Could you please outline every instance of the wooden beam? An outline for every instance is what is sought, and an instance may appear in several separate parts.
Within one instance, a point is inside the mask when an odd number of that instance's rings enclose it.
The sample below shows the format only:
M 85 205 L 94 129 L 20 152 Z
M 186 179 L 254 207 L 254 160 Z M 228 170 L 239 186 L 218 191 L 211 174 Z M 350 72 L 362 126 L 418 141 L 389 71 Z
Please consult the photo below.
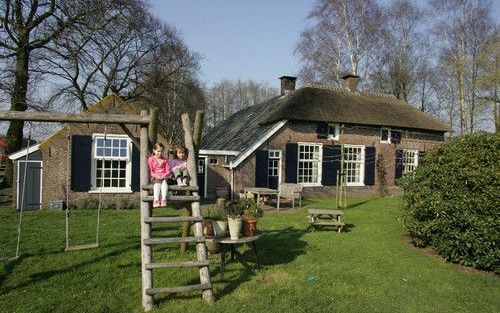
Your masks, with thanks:
M 154 107 L 153 106 L 150 110 L 150 121 L 148 129 L 148 135 L 151 146 L 157 142 L 158 124 L 158 108 Z
M 144 241 L 151 239 L 151 225 L 145 221 L 151 217 L 151 210 L 150 203 L 146 201 L 141 201 L 140 205 L 141 211 L 141 258 L 142 280 L 142 304 L 145 311 L 150 311 L 153 307 L 153 296 L 147 293 L 147 290 L 151 289 L 153 285 L 153 277 L 152 270 L 146 268 L 147 265 L 152 263 L 151 246 L 144 245 Z M 148 184 L 149 171 L 147 165 L 147 161 L 149 153 L 149 146 L 148 129 L 146 126 L 142 126 L 140 130 L 140 187 L 144 186 Z M 148 191 L 141 188 L 141 197 L 145 197 L 148 195 Z M 149 119 L 146 110 L 141 111 L 141 115 Z
M 194 146 L 196 157 L 197 158 L 199 150 L 200 141 L 201 141 L 202 130 L 204 118 L 204 111 L 200 110 L 199 109 L 196 113 L 194 125 L 193 138 Z
M 147 126 L 150 122 L 150 117 L 148 116 L 124 114 L 90 114 L 86 115 L 76 114 L 70 114 L 54 112 L 31 112 L 9 111 L 0 111 L 0 120 L 6 120 L 11 121 L 20 120 L 25 121 L 48 122 L 84 123 L 103 124 L 130 124 Z
M 125 124 L 119 124 L 119 125 L 126 134 L 128 135 L 132 142 L 139 150 L 140 152 L 140 143 L 130 130 L 127 128 Z

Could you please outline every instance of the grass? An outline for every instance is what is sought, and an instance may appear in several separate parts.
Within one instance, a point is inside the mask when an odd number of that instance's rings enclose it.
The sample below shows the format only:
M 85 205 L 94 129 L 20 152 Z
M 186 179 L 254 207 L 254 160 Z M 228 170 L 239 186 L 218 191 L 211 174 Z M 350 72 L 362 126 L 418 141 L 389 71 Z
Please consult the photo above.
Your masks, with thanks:
M 210 256 L 212 278 L 217 301 L 209 307 L 201 299 L 200 292 L 166 296 L 156 300 L 155 312 L 414 312 L 500 312 L 500 281 L 497 277 L 479 272 L 465 271 L 414 249 L 404 243 L 402 228 L 397 220 L 399 212 L 399 198 L 380 199 L 352 199 L 343 219 L 347 224 L 347 231 L 340 234 L 332 231 L 307 231 L 306 210 L 265 215 L 258 225 L 264 234 L 257 244 L 263 268 L 254 271 L 254 257 L 249 247 L 241 246 L 242 262 L 228 262 L 225 273 L 225 281 L 221 281 L 217 266 L 218 256 Z M 103 211 L 101 229 L 101 248 L 64 253 L 64 214 L 58 211 L 25 212 L 22 242 L 22 257 L 16 261 L 0 263 L 0 301 L 3 312 L 142 312 L 139 231 L 139 211 L 110 211 Z M 71 217 L 72 245 L 92 242 L 95 230 L 95 211 L 75 211 Z M 15 247 L 16 213 L 3 206 L 0 210 L 0 255 L 11 254 Z M 169 286 L 198 283 L 197 271 L 189 269 L 155 271 L 155 286 Z M 156 248 L 153 254 L 157 261 L 179 259 L 195 259 L 194 248 L 182 254 L 176 246 Z M 328 208 L 334 203 L 331 199 L 309 200 L 308 207 Z M 179 226 L 175 226 L 168 234 L 178 233 Z

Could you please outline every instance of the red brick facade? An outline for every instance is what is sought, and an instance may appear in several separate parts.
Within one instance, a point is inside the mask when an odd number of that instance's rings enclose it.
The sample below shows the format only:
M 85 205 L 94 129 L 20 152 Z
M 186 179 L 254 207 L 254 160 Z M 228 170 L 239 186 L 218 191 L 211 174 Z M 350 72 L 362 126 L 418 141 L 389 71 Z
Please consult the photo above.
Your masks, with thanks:
M 339 136 L 339 140 L 334 142 L 332 140 L 318 138 L 317 129 L 317 123 L 289 121 L 256 150 L 265 149 L 281 150 L 281 182 L 285 182 L 286 144 L 302 142 L 313 143 L 319 143 L 324 145 L 343 144 L 374 146 L 377 158 L 382 154 L 385 165 L 387 186 L 390 193 L 397 193 L 398 189 L 395 185 L 396 150 L 407 149 L 426 151 L 435 145 L 444 141 L 444 132 L 402 130 L 400 143 L 381 143 L 381 128 L 361 125 L 344 125 Z M 233 170 L 233 183 L 235 196 L 246 187 L 255 186 L 255 168 L 256 160 L 255 151 Z M 224 156 L 209 156 L 218 158 L 218 165 L 214 166 L 208 165 L 207 186 L 207 197 L 215 197 L 215 188 L 226 183 L 231 183 L 231 171 L 228 163 L 224 164 Z M 376 194 L 378 181 L 375 172 L 375 186 L 349 187 L 347 191 L 366 194 Z M 305 189 L 311 192 L 320 191 L 334 194 L 335 187 L 311 187 Z

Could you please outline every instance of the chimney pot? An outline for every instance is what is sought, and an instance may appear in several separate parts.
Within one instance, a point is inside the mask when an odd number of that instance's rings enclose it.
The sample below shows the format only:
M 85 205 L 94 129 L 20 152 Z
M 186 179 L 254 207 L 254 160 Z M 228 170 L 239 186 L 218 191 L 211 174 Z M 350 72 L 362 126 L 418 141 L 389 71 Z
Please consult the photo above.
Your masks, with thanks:
M 290 92 L 295 90 L 295 85 L 297 77 L 289 76 L 282 76 L 279 78 L 281 81 L 281 94 L 282 96 Z
M 351 74 L 347 74 L 342 77 L 343 81 L 343 86 L 347 88 L 351 92 L 356 92 L 357 90 L 357 83 L 359 76 Z

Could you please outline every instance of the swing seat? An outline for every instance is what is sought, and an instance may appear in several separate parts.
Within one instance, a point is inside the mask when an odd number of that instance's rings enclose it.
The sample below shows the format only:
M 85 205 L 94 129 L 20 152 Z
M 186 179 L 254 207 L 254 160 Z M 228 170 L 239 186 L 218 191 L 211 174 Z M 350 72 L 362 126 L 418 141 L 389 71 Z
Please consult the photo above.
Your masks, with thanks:
M 97 243 L 91 243 L 93 244 L 88 244 L 72 246 L 69 246 L 65 248 L 65 251 L 72 251 L 81 250 L 97 248 L 99 247 L 99 244 Z

